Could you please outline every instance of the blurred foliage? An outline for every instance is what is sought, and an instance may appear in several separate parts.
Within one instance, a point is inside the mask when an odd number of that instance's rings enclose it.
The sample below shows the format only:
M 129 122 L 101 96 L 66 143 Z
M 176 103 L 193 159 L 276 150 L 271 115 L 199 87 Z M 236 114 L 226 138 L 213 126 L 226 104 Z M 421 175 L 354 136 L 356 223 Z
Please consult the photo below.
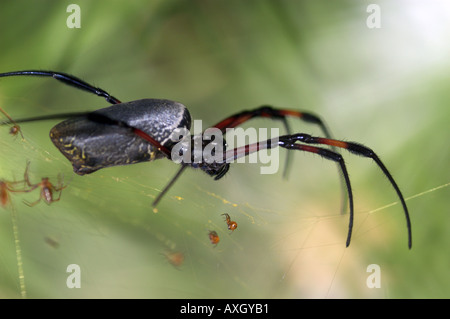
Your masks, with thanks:
M 42 203 L 31 208 L 23 204 L 22 200 L 34 201 L 38 193 L 12 194 L 12 205 L 0 210 L 0 298 L 20 298 L 21 292 L 18 269 L 23 269 L 26 296 L 32 298 L 374 298 L 448 298 L 450 294 L 449 258 L 446 252 L 450 222 L 448 217 L 449 149 L 447 143 L 449 118 L 449 62 L 450 6 L 444 1 L 377 1 L 381 9 L 381 29 L 371 29 L 366 26 L 368 1 L 244 1 L 230 0 L 75 1 L 81 7 L 81 29 L 69 29 L 66 25 L 68 1 L 1 1 L 0 6 L 0 72 L 30 69 L 47 69 L 70 73 L 104 89 L 123 101 L 149 97 L 173 99 L 187 105 L 194 119 L 202 119 L 205 127 L 239 111 L 265 104 L 311 111 L 322 116 L 338 139 L 359 141 L 374 149 L 390 169 L 408 200 L 413 226 L 413 250 L 407 251 L 405 220 L 393 190 L 372 161 L 345 154 L 355 193 L 356 217 L 353 243 L 345 249 L 348 215 L 340 216 L 340 187 L 335 165 L 311 155 L 295 154 L 288 179 L 279 174 L 260 176 L 258 164 L 234 164 L 229 174 L 217 183 L 201 172 L 187 171 L 153 213 L 150 203 L 179 167 L 165 160 L 102 170 L 88 176 L 74 176 L 71 165 L 49 141 L 48 132 L 56 121 L 22 124 L 25 140 L 9 136 L 7 127 L 0 127 L 0 179 L 21 180 L 27 159 L 31 161 L 30 178 L 35 182 L 48 175 L 54 182 L 60 172 L 68 184 L 61 201 L 48 206 Z M 106 101 L 48 79 L 18 77 L 0 79 L 0 105 L 14 118 L 107 107 Z M 81 289 L 68 289 L 66 283 L 68 264 L 79 264 L 82 272 Z M 381 265 L 381 290 L 366 287 L 367 265 Z M 292 129 L 319 135 L 318 128 L 291 120 Z M 229 235 L 222 214 L 227 213 L 239 223 L 238 229 Z M 184 263 L 173 267 L 166 257 L 172 252 L 183 252 Z M 245 127 L 282 127 L 269 120 L 254 120 Z M 216 230 L 222 239 L 215 249 L 209 242 L 207 230 Z M 23 266 L 18 265 L 17 254 L 22 257 Z M 18 232 L 12 225 L 16 217 Z

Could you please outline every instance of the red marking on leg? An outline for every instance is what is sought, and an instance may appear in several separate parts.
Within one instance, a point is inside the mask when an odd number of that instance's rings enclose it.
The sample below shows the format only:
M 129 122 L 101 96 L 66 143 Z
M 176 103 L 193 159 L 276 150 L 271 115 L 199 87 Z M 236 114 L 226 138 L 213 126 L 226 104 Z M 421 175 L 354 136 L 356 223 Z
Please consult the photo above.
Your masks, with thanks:
M 280 115 L 287 116 L 297 117 L 299 118 L 303 117 L 303 113 L 298 111 L 290 110 L 281 110 L 279 111 Z
M 294 145 L 299 148 L 298 149 L 313 153 L 319 153 L 320 149 L 316 147 L 307 145 L 299 144 Z
M 325 138 L 318 138 L 317 140 L 319 144 L 323 144 L 337 147 L 347 149 L 348 147 L 348 143 L 343 141 L 336 140 Z

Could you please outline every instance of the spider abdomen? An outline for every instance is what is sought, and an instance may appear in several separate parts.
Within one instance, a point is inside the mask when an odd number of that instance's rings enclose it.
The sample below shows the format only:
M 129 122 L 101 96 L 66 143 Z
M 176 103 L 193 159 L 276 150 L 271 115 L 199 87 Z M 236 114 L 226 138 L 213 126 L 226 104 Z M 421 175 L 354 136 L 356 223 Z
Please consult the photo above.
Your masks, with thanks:
M 128 128 L 132 127 L 140 130 L 152 137 L 162 145 L 168 147 L 173 143 L 170 139 L 171 133 L 177 128 L 183 128 L 190 129 L 191 119 L 189 112 L 184 105 L 174 101 L 157 99 L 146 99 L 117 104 L 74 118 L 63 121 L 52 128 L 50 132 L 50 138 L 55 145 L 68 160 L 72 163 L 75 173 L 82 175 L 91 173 L 106 167 L 132 164 L 145 161 L 149 161 L 164 157 L 164 154 L 147 141 L 135 134 Z

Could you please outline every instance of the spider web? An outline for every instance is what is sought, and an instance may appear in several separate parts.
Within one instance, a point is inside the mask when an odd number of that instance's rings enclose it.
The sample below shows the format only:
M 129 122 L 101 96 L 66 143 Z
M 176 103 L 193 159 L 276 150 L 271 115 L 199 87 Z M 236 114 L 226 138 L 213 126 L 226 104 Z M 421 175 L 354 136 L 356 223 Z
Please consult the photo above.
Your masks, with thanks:
M 2 210 L 2 257 L 0 261 L 3 275 L 2 294 L 7 297 L 63 297 L 212 298 L 347 297 L 358 296 L 375 297 L 384 296 L 385 292 L 369 290 L 365 286 L 367 261 L 360 254 L 360 248 L 368 249 L 377 241 L 385 244 L 394 241 L 403 249 L 404 224 L 396 201 L 375 209 L 364 209 L 364 197 L 358 194 L 354 236 L 350 248 L 345 248 L 348 215 L 339 215 L 339 182 L 334 164 L 309 156 L 295 156 L 294 161 L 301 161 L 304 168 L 294 165 L 287 180 L 278 175 L 258 175 L 258 164 L 235 164 L 228 175 L 220 182 L 215 182 L 205 175 L 194 170 L 187 171 L 154 211 L 150 204 L 178 167 L 167 160 L 103 170 L 89 176 L 78 176 L 73 173 L 70 164 L 49 142 L 45 133 L 52 125 L 42 123 L 29 126 L 23 125 L 25 140 L 8 135 L 8 128 L 2 128 L 0 141 L 2 152 L 0 173 L 4 180 L 22 180 L 26 160 L 30 160 L 30 178 L 34 183 L 47 176 L 56 184 L 58 174 L 63 174 L 67 188 L 63 190 L 61 201 L 46 205 L 42 202 L 33 207 L 26 206 L 21 200 L 35 201 L 39 192 L 11 195 L 12 206 Z M 79 265 L 82 272 L 82 289 L 67 289 L 66 280 L 70 274 L 65 270 L 70 263 Z M 231 233 L 226 228 L 222 213 L 227 213 L 238 222 L 238 229 Z M 182 265 L 172 265 L 166 256 L 174 252 L 184 254 Z M 209 243 L 208 230 L 216 230 L 221 242 L 215 247 Z M 358 275 L 348 282 L 348 274 L 356 271 Z M 369 202 L 365 207 L 377 207 Z M 439 186 L 428 192 L 439 191 Z M 33 130 L 44 133 L 34 134 Z
M 313 32 L 312 40 L 280 58 L 280 64 L 272 64 L 271 53 L 265 61 L 243 56 L 224 61 L 242 62 L 237 66 L 245 71 L 252 67 L 256 73 L 237 84 L 263 100 L 289 92 L 293 96 L 275 102 L 295 101 L 295 105 L 323 105 L 349 139 L 364 142 L 371 137 L 367 125 L 375 122 L 378 145 L 369 145 L 383 150 L 380 154 L 394 175 L 405 192 L 413 223 L 413 250 L 407 249 L 404 217 L 395 194 L 377 168 L 370 161 L 345 155 L 355 195 L 355 222 L 352 242 L 349 248 L 344 248 L 349 216 L 340 214 L 340 186 L 335 165 L 310 154 L 294 154 L 289 177 L 283 180 L 282 174 L 260 176 L 257 164 L 235 164 L 222 180 L 216 182 L 201 172 L 187 170 L 154 211 L 150 204 L 179 167 L 165 160 L 123 167 L 108 168 L 87 176 L 74 175 L 70 163 L 54 148 L 47 135 L 54 122 L 22 124 L 25 141 L 8 135 L 8 127 L 0 127 L 0 178 L 7 180 L 22 180 L 27 159 L 30 163 L 30 178 L 35 184 L 44 176 L 56 183 L 58 174 L 63 174 L 68 187 L 63 191 L 61 200 L 48 206 L 43 202 L 33 207 L 26 206 L 22 200 L 35 201 L 39 193 L 11 194 L 12 206 L 0 210 L 0 297 L 63 298 L 95 297 L 188 298 L 415 297 L 449 297 L 448 260 L 446 249 L 448 199 L 448 146 L 438 138 L 448 134 L 448 95 L 446 26 L 439 23 L 439 16 L 424 14 L 426 8 L 412 5 L 411 1 L 396 3 L 400 10 L 393 11 L 383 2 L 383 29 L 369 31 L 364 24 L 367 17 L 365 5 L 358 8 L 357 24 L 329 25 L 334 32 L 320 36 Z M 79 104 L 79 92 L 67 99 L 70 90 L 58 89 L 36 102 L 43 85 L 58 86 L 37 81 L 2 81 L 2 106 L 15 118 L 25 117 L 23 105 L 28 105 L 33 115 L 61 112 L 61 103 L 70 99 L 74 105 L 100 105 L 90 97 Z M 294 91 L 303 86 L 303 94 L 312 87 L 299 81 L 303 63 L 311 65 L 320 87 L 311 94 L 325 100 L 309 100 Z M 366 283 L 368 277 L 367 266 L 374 263 L 382 268 L 382 289 L 369 289 Z M 69 275 L 67 266 L 78 264 L 81 270 L 81 288 L 67 288 L 66 281 Z M 239 227 L 229 234 L 222 213 L 228 213 Z M 172 265 L 166 256 L 173 252 L 184 254 L 184 262 Z M 215 247 L 208 241 L 208 230 L 217 230 L 221 242 Z M 323 53 L 336 52 L 338 68 L 331 66 L 329 56 Z M 262 81 L 274 77 L 281 78 L 280 88 L 272 88 L 275 81 Z M 227 86 L 221 96 L 229 103 L 231 90 Z M 124 79 L 136 79 L 135 74 L 117 72 Z M 256 127 L 274 126 L 270 122 L 251 122 Z M 172 86 L 172 73 L 160 67 L 157 77 L 169 73 Z M 401 123 L 406 126 L 390 130 L 379 129 L 382 125 L 393 128 Z M 64 99 L 46 103 L 56 95 L 60 92 Z M 300 50 L 309 60 L 298 63 Z M 317 134 L 314 128 L 302 128 L 302 132 Z M 343 63 L 339 56 L 349 56 L 350 64 Z M 268 39 L 284 41 L 278 33 Z M 217 102 L 217 92 L 213 92 L 210 103 Z M 359 37 L 354 36 L 349 30 L 360 30 Z M 193 51 L 203 64 L 207 59 Z M 264 49 L 277 48 L 271 41 Z M 250 106 L 255 100 L 238 102 Z M 341 78 L 349 71 L 350 81 Z M 218 46 L 221 58 L 225 47 Z M 409 14 L 417 19 L 401 19 Z M 310 83 L 308 74 L 303 81 Z

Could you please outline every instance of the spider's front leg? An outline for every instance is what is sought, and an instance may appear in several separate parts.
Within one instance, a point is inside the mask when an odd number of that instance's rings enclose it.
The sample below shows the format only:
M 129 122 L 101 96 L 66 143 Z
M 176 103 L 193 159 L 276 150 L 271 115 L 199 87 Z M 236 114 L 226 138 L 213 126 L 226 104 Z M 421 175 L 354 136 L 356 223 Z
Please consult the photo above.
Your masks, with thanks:
M 213 126 L 215 128 L 219 128 L 224 134 L 227 129 L 234 128 L 241 125 L 250 120 L 256 118 L 266 118 L 274 120 L 280 120 L 285 128 L 287 134 L 291 135 L 291 130 L 287 118 L 292 117 L 297 118 L 307 123 L 311 123 L 318 126 L 324 135 L 329 138 L 333 138 L 332 137 L 325 123 L 321 119 L 320 117 L 309 112 L 278 108 L 268 105 L 264 105 L 251 110 L 245 110 L 230 116 Z M 289 167 L 290 159 L 289 153 L 286 158 L 285 167 L 283 174 L 286 178 Z
M 212 126 L 219 129 L 225 134 L 226 129 L 233 128 L 243 124 L 248 121 L 255 118 L 265 118 L 282 121 L 284 127 L 288 135 L 291 135 L 291 130 L 287 118 L 290 117 L 299 119 L 304 122 L 312 124 L 317 126 L 325 137 L 332 139 L 332 136 L 324 121 L 318 116 L 310 112 L 282 108 L 278 108 L 268 105 L 264 105 L 254 109 L 242 111 L 231 116 Z M 344 213 L 347 202 L 345 201 L 347 200 L 344 188 L 345 181 L 342 175 L 339 175 L 343 191 L 342 194 L 342 205 L 341 212 Z M 290 152 L 288 153 L 285 162 L 285 167 L 283 172 L 283 176 L 286 177 L 290 166 L 291 160 Z M 337 153 L 337 148 L 331 145 L 331 150 Z M 338 163 L 338 169 L 340 169 L 340 165 Z
M 291 150 L 296 150 L 318 154 L 324 158 L 338 163 L 345 182 L 348 197 L 350 214 L 349 215 L 349 220 L 348 233 L 346 243 L 347 248 L 350 244 L 353 228 L 354 212 L 353 197 L 351 185 L 347 169 L 343 158 L 340 154 L 328 149 L 295 143 L 298 141 L 290 135 L 286 135 L 280 137 L 271 139 L 266 141 L 247 145 L 230 150 L 227 151 L 224 156 L 224 161 L 229 163 L 237 159 L 265 149 L 269 149 L 277 147 L 285 148 Z
M 389 181 L 395 190 L 402 204 L 406 220 L 408 233 L 408 246 L 411 250 L 412 244 L 412 238 L 411 223 L 407 206 L 404 198 L 397 184 L 392 176 L 386 167 L 375 152 L 371 149 L 358 143 L 352 142 L 346 142 L 327 138 L 319 137 L 315 137 L 308 134 L 295 134 L 288 137 L 290 141 L 297 141 L 309 144 L 315 144 L 328 145 L 336 147 L 345 149 L 352 153 L 360 156 L 367 157 L 373 159 L 378 166 L 382 171 Z
M 401 201 L 404 211 L 407 225 L 408 237 L 408 247 L 412 248 L 412 236 L 410 219 L 407 207 L 405 201 L 401 192 L 395 181 L 385 166 L 373 150 L 357 143 L 347 142 L 319 137 L 314 137 L 310 135 L 299 133 L 301 134 L 287 135 L 265 141 L 247 145 L 227 151 L 224 157 L 224 161 L 229 163 L 238 158 L 243 157 L 263 149 L 267 149 L 279 147 L 313 153 L 338 163 L 345 181 L 348 194 L 350 209 L 350 214 L 349 227 L 346 245 L 348 246 L 350 243 L 353 225 L 353 196 L 349 177 L 344 160 L 340 154 L 328 149 L 298 143 L 330 145 L 335 147 L 347 149 L 348 151 L 361 156 L 372 158 L 377 164 L 391 183 Z

